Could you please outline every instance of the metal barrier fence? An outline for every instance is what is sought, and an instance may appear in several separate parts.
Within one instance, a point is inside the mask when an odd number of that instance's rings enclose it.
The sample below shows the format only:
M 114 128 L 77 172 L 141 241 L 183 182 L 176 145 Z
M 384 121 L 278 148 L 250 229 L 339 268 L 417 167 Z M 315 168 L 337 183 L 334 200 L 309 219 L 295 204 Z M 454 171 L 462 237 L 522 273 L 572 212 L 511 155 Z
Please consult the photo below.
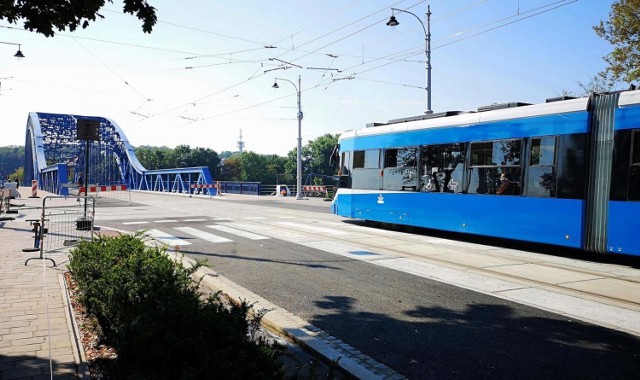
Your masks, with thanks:
M 218 190 L 222 193 L 238 194 L 253 195 L 261 195 L 261 182 L 237 182 L 219 181 L 220 187 Z
M 32 259 L 47 259 L 56 264 L 51 258 L 45 258 L 43 254 L 75 245 L 84 240 L 93 240 L 93 230 L 95 210 L 95 199 L 91 197 L 80 197 L 48 196 L 43 199 L 42 212 L 40 218 L 27 220 L 33 228 L 34 236 L 33 248 L 22 249 L 27 252 L 39 252 L 40 256 L 27 259 L 25 265 Z
M 125 185 L 121 184 L 101 185 L 94 185 L 90 184 L 86 189 L 87 191 L 87 195 L 94 198 L 98 204 L 102 204 L 110 202 L 125 202 L 131 205 L 131 189 Z M 83 197 L 85 194 L 85 188 L 72 184 L 66 184 L 64 185 L 69 188 L 69 194 Z

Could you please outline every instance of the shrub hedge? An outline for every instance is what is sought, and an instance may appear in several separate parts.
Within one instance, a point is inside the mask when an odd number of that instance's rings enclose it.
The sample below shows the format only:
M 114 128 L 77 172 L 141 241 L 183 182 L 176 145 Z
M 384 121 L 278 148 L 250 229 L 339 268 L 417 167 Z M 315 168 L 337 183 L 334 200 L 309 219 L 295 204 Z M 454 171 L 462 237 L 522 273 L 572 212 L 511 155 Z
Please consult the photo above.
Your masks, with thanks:
M 261 339 L 254 339 L 251 328 L 264 313 L 251 313 L 252 307 L 244 302 L 239 305 L 225 306 L 217 294 L 204 297 L 191 277 L 196 268 L 188 269 L 170 259 L 163 249 L 145 245 L 140 236 L 122 235 L 115 237 L 103 237 L 91 242 L 83 242 L 71 252 L 70 270 L 78 284 L 81 302 L 98 320 L 105 342 L 113 346 L 118 353 L 116 378 L 147 379 L 204 379 L 209 378 L 232 379 L 283 379 L 282 365 L 277 359 L 279 348 Z

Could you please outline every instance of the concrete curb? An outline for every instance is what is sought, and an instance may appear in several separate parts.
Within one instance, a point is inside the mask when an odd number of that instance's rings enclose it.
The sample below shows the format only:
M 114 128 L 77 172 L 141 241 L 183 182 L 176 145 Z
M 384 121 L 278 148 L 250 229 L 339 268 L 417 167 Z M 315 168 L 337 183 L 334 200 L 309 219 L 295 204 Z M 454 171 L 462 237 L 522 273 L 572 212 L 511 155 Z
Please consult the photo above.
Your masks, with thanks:
M 72 345 L 73 353 L 78 370 L 77 374 L 79 379 L 90 379 L 90 374 L 87 362 L 79 328 L 76 321 L 75 314 L 72 307 L 68 288 L 64 277 L 64 273 L 59 273 L 58 279 L 62 295 L 68 327 L 72 335 L 71 337 L 73 344 Z

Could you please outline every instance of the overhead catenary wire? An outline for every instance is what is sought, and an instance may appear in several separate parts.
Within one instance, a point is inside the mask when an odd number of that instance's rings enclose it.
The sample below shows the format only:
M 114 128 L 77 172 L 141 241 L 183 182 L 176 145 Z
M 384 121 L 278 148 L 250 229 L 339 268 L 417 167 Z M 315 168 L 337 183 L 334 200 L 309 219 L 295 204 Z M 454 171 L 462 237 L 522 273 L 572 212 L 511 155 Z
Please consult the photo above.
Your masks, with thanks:
M 124 78 L 112 69 L 105 63 L 87 48 L 82 44 L 74 38 L 71 38 L 81 47 L 97 61 L 102 65 L 110 72 L 120 80 L 127 86 L 137 94 L 148 102 L 152 100 L 147 97 L 139 91 L 133 86 Z
M 409 49 L 399 52 L 395 52 L 388 55 L 374 60 L 389 60 L 389 62 L 372 67 L 359 71 L 354 72 L 355 79 L 358 79 L 358 75 L 395 63 L 405 61 L 409 58 L 424 54 L 421 46 L 419 50 L 413 49 Z M 208 120 L 229 114 L 233 114 L 255 108 L 272 102 L 268 101 L 239 109 L 199 119 L 198 121 Z M 543 10 L 534 14 L 527 16 L 529 18 L 539 14 L 547 12 L 562 6 L 567 5 L 578 0 L 569 1 L 564 0 L 550 4 L 560 4 L 559 6 L 551 9 L 546 9 L 549 5 L 537 8 Z M 517 19 L 508 23 L 502 24 L 488 30 L 482 31 L 471 36 L 465 37 L 464 39 L 474 37 L 513 23 L 522 19 Z M 327 88 L 333 81 L 319 83 L 313 87 L 313 89 L 321 87 Z M 424 87 L 406 84 L 396 83 L 395 85 L 420 89 L 424 89 Z M 342 70 L 347 71 L 359 67 L 363 67 L 373 62 L 371 61 L 366 63 L 350 67 Z M 216 92 L 208 96 L 213 96 L 225 91 L 225 89 Z M 452 44 L 450 43 L 433 48 L 435 49 Z M 488 24 L 495 24 L 501 20 L 497 20 Z M 520 14 L 521 15 L 532 12 L 531 10 Z M 477 2 L 473 4 L 474 6 L 483 2 Z M 244 81 L 236 85 L 240 85 L 247 82 Z M 504 19 L 510 19 L 514 16 L 510 16 Z M 395 84 L 391 82 L 386 82 L 386 84 Z M 464 8 L 467 9 L 471 8 L 471 6 Z M 299 60 L 301 57 L 292 60 Z M 282 99 L 278 98 L 271 101 Z M 453 12 L 449 14 L 454 14 L 457 12 Z M 363 80 L 372 80 L 366 78 Z M 460 38 L 458 41 L 464 40 Z M 324 47 L 332 45 L 328 44 Z
M 414 49 L 407 49 L 400 52 L 396 52 L 383 57 L 371 57 L 365 56 L 366 62 L 362 64 L 350 66 L 350 68 L 340 67 L 340 59 L 333 58 L 329 67 L 338 67 L 345 72 L 353 70 L 356 77 L 364 73 L 369 72 L 381 67 L 392 64 L 402 62 L 407 62 L 412 58 L 416 57 L 424 53 L 421 46 Z M 342 58 L 347 56 L 349 54 L 332 52 L 320 51 L 324 48 L 314 49 L 309 49 L 305 51 L 299 47 L 303 46 L 307 46 L 312 42 L 319 40 L 319 37 L 308 41 L 299 41 L 295 49 L 288 50 L 284 47 L 277 47 L 282 50 L 285 50 L 285 54 L 293 56 L 297 53 L 302 53 L 306 55 L 294 59 L 301 60 L 314 54 L 321 55 L 333 54 Z M 248 79 L 244 80 L 221 89 L 218 89 L 210 94 L 195 101 L 196 104 L 202 99 L 215 96 L 236 87 L 241 86 L 251 80 L 258 79 L 264 75 L 260 73 L 261 68 L 256 68 L 254 72 L 248 74 Z M 465 39 L 474 37 L 480 34 L 488 32 L 480 30 L 476 28 L 481 33 L 477 33 L 472 36 L 471 35 L 457 34 L 459 36 L 465 36 L 447 44 L 440 45 L 433 47 L 436 49 L 461 41 Z M 204 58 L 202 59 L 208 58 L 225 59 L 218 56 L 222 55 L 229 53 L 223 53 L 212 55 L 203 54 L 194 52 L 189 52 L 193 57 Z M 324 45 L 326 50 L 335 43 L 336 44 L 340 41 L 354 37 L 353 35 L 337 37 L 333 42 L 329 41 Z M 224 63 L 228 65 L 237 63 L 258 64 L 262 60 L 258 59 L 252 62 L 248 60 L 235 60 L 230 63 Z M 322 75 L 320 80 L 321 86 L 326 89 L 333 82 L 324 80 L 326 73 Z M 212 64 L 211 66 L 207 65 L 193 66 L 187 70 L 190 70 L 197 68 L 214 67 L 222 64 Z M 176 52 L 179 54 L 186 54 L 187 52 L 178 50 L 164 49 L 156 49 L 159 51 L 167 51 Z M 141 106 L 134 109 L 138 110 L 148 103 L 148 99 L 140 93 L 139 95 L 145 99 Z M 255 51 L 259 51 L 263 49 L 263 47 L 257 48 L 253 49 L 246 49 L 247 54 Z M 262 47 L 262 42 L 246 40 L 245 42 L 253 43 Z M 310 30 L 314 25 L 318 25 L 322 23 L 317 22 L 313 25 L 300 30 Z M 168 110 L 155 115 L 149 115 L 152 117 L 172 112 Z M 420 88 L 420 87 L 397 83 L 396 85 L 401 85 L 407 87 L 411 87 Z M 192 29 L 199 32 L 208 32 L 203 30 L 197 30 L 197 28 L 185 28 L 188 29 Z M 418 63 L 425 62 L 420 60 L 411 60 L 411 62 Z M 358 78 L 356 79 L 369 80 L 374 80 L 376 79 L 364 78 Z M 468 29 L 460 33 L 470 33 Z M 190 103 L 186 102 L 181 106 L 184 107 Z M 391 4 L 396 5 L 402 3 L 402 1 Z M 126 83 L 125 79 L 121 77 L 118 78 Z M 503 26 L 497 25 L 493 30 Z M 385 7 L 383 11 L 388 11 L 389 8 Z M 476 4 L 483 3 L 483 1 L 473 3 Z M 393 84 L 392 82 L 384 81 L 388 84 Z M 311 102 L 307 102 L 306 107 L 308 107 Z M 350 4 L 350 6 L 358 2 L 356 1 Z M 172 110 L 181 109 L 182 108 L 177 107 Z M 101 41 L 102 42 L 113 43 L 108 41 Z M 556 2 L 557 3 L 563 3 L 566 1 Z M 130 46 L 135 46 L 132 44 L 127 44 Z M 379 64 L 382 62 L 386 64 Z M 449 15 L 453 14 L 452 11 Z M 302 66 L 306 66 L 304 63 Z M 238 41 L 242 39 L 241 37 Z M 363 55 L 358 55 L 359 57 Z

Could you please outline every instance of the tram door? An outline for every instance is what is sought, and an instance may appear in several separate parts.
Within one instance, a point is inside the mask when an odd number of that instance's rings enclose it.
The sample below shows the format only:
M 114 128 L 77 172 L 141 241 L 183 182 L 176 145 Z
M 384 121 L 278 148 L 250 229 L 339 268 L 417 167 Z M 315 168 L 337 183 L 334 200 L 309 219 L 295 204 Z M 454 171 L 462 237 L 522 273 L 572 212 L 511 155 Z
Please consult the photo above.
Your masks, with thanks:
M 640 161 L 640 130 L 637 126 L 640 104 L 619 106 L 620 93 L 606 95 L 594 95 L 591 104 L 592 110 L 589 175 L 587 186 L 585 232 L 585 250 L 601 253 L 620 253 L 640 255 L 640 241 L 637 237 L 637 231 L 640 231 Z
M 640 241 L 637 237 L 635 231 L 640 231 L 640 129 L 624 129 L 614 131 L 614 145 L 611 182 L 611 188 L 607 219 L 607 252 L 612 253 L 622 253 L 640 256 Z

